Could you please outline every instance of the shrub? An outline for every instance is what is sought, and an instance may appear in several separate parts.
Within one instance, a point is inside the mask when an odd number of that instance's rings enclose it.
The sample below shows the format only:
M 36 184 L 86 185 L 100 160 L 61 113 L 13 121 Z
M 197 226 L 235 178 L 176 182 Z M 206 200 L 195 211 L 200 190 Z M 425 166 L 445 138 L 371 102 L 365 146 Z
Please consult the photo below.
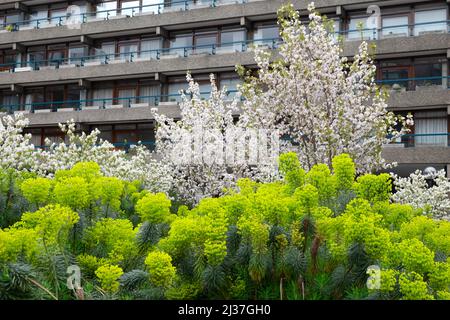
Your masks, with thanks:
M 95 272 L 95 273 L 99 280 L 102 288 L 104 290 L 108 293 L 115 293 L 119 290 L 120 284 L 118 280 L 123 274 L 123 270 L 119 267 L 115 265 L 108 265 L 108 264 L 99 267 Z
M 176 269 L 172 264 L 172 258 L 166 253 L 158 251 L 153 252 L 149 253 L 145 260 L 145 264 L 149 272 L 150 276 L 150 280 L 152 284 L 158 287 L 162 287 L 167 288 L 171 285 L 176 273 Z

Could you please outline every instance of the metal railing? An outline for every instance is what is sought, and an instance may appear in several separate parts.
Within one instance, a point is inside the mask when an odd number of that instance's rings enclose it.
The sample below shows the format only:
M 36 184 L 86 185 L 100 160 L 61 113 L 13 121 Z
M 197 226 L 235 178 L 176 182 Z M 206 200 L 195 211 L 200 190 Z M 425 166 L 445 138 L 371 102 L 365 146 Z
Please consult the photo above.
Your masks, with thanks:
M 24 20 L 13 23 L 3 23 L 0 27 L 5 30 L 12 31 L 16 31 L 33 28 L 39 29 L 41 28 L 66 25 L 70 23 L 86 23 L 91 21 L 108 20 L 120 17 L 133 17 L 138 15 L 153 14 L 159 14 L 176 11 L 183 11 L 207 7 L 215 7 L 228 4 L 240 4 L 247 3 L 249 0 L 172 0 L 174 1 L 166 2 L 162 1 L 158 3 L 146 5 L 120 8 L 108 9 L 76 14 L 71 14 L 67 13 L 66 15 L 51 17 Z
M 450 76 L 435 76 L 431 77 L 421 77 L 409 78 L 389 79 L 377 80 L 376 82 L 381 85 L 382 89 L 387 89 L 393 92 L 414 91 L 420 88 L 431 87 L 435 87 L 450 88 Z
M 131 148 L 131 146 L 136 145 L 142 145 L 146 147 L 151 150 L 154 150 L 156 145 L 155 141 L 145 141 L 133 142 L 129 142 L 125 140 L 126 141 L 121 142 L 117 142 L 111 143 L 115 148 L 125 150 L 123 151 L 129 152 Z M 34 145 L 35 149 L 39 149 L 43 150 L 50 149 L 50 145 Z
M 80 111 L 85 110 L 110 109 L 127 108 L 133 108 L 157 106 L 164 102 L 177 103 L 181 100 L 181 93 L 176 94 L 141 96 L 120 97 L 110 98 L 92 99 L 74 100 L 56 101 L 36 102 L 20 104 L 6 105 L 0 106 L 0 111 L 11 113 L 18 111 L 24 111 L 33 113 L 48 112 Z M 200 99 L 206 99 L 210 96 L 211 92 L 200 92 Z M 237 90 L 227 90 L 227 94 L 230 99 L 236 94 Z
M 428 34 L 445 33 L 450 32 L 450 20 L 443 20 L 441 21 L 433 21 L 421 23 L 409 24 L 403 24 L 378 28 L 363 28 L 353 29 L 336 32 L 334 33 L 337 35 L 343 36 L 345 40 L 349 41 L 354 40 L 377 40 L 400 37 L 405 37 L 420 36 Z
M 395 141 L 391 142 L 394 144 L 401 144 L 406 147 L 429 146 L 444 146 L 450 147 L 450 132 L 448 133 L 435 133 L 413 134 L 405 134 L 400 137 Z
M 151 60 L 157 60 L 171 58 L 186 57 L 199 54 L 215 55 L 224 53 L 245 52 L 256 46 L 265 47 L 271 49 L 276 49 L 281 43 L 281 38 L 267 38 L 263 39 L 257 39 L 223 43 L 193 46 L 184 46 L 146 50 L 134 51 L 119 53 L 112 53 L 110 54 L 104 53 L 79 57 L 72 57 L 56 59 L 40 60 L 35 60 L 0 64 L 0 70 L 11 72 L 38 70 L 48 68 L 81 67 L 102 64 L 109 64 L 125 62 L 133 62 Z

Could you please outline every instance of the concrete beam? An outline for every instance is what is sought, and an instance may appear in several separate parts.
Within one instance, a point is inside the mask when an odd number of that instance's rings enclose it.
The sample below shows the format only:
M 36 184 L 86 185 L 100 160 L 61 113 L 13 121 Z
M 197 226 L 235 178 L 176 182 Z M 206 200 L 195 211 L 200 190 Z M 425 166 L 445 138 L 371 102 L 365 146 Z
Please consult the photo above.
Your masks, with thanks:
M 93 39 L 90 37 L 86 35 L 81 35 L 80 38 L 80 42 L 83 44 L 89 45 L 93 45 Z
M 83 88 L 87 88 L 87 89 L 91 88 L 91 81 L 84 79 L 79 79 L 78 82 L 78 86 Z
M 165 75 L 161 73 L 155 73 L 155 80 L 161 82 L 161 83 L 165 83 L 167 78 L 166 75 Z
M 22 53 L 26 52 L 26 47 L 23 45 L 19 43 L 13 43 L 12 46 L 12 50 L 16 52 Z
M 19 10 L 23 12 L 28 12 L 29 10 L 28 6 L 26 5 L 22 2 L 15 2 L 14 4 L 14 8 L 15 10 Z
M 336 15 L 340 16 L 341 17 L 345 17 L 346 15 L 346 11 L 344 7 L 340 5 L 336 6 Z
M 251 29 L 252 25 L 251 21 L 247 18 L 245 17 L 241 17 L 240 20 L 240 24 L 241 26 L 246 28 L 247 29 Z
M 23 87 L 19 85 L 15 84 L 11 84 L 10 87 L 11 92 L 16 93 L 23 93 Z
M 163 37 L 164 38 L 168 38 L 169 36 L 169 32 L 164 28 L 160 26 L 157 26 L 156 29 L 156 35 L 159 35 Z

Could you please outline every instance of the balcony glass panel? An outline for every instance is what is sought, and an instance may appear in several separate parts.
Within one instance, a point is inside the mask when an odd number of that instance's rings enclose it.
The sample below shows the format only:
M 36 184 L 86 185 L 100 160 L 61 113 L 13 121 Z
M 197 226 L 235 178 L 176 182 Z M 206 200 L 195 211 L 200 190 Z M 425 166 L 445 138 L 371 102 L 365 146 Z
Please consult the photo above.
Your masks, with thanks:
M 414 35 L 417 36 L 432 33 L 441 33 L 447 31 L 447 22 L 435 23 L 441 21 L 447 21 L 447 9 L 437 9 L 435 10 L 420 11 L 415 13 L 415 20 Z
M 28 53 L 27 57 L 28 65 L 33 68 L 37 68 L 40 66 L 45 64 L 45 52 L 43 51 L 35 51 L 37 52 L 32 52 Z
M 386 17 L 382 19 L 382 38 L 403 37 L 404 37 L 408 36 L 409 32 L 408 21 L 408 17 L 406 16 L 399 16 L 397 17 Z
M 192 35 L 176 35 L 170 42 L 170 48 L 173 48 L 188 47 L 192 46 Z M 184 49 L 183 48 L 179 49 L 165 50 L 163 54 L 167 55 L 168 54 L 172 55 L 175 54 L 180 56 L 184 56 Z
M 397 68 L 395 69 L 386 69 L 381 71 L 383 83 L 383 87 L 386 87 L 396 91 L 405 91 L 409 89 L 409 85 L 408 81 L 401 80 L 404 79 L 408 79 L 409 77 L 409 69 L 407 68 Z
M 367 17 L 360 18 L 351 18 L 348 28 L 347 39 L 350 40 L 359 40 L 363 39 L 364 40 L 377 39 L 377 32 L 378 32 L 376 28 L 374 28 L 374 24 L 369 22 Z
M 50 24 L 55 25 L 62 25 L 64 24 L 66 20 L 67 10 L 65 9 L 60 9 L 56 10 L 52 10 L 50 13 Z
M 242 42 L 246 40 L 246 35 L 245 30 L 235 30 L 231 31 L 223 31 L 221 34 L 221 43 L 220 52 L 241 52 L 242 50 L 242 43 L 235 43 L 238 42 Z
M 257 27 L 257 28 L 254 35 L 254 40 L 269 39 L 274 39 L 279 38 L 279 30 L 278 26 L 259 26 L 261 27 Z M 272 45 L 273 41 L 271 40 L 265 40 L 261 41 L 255 41 L 255 45 Z
M 86 47 L 76 47 L 72 48 L 69 48 L 69 64 L 80 64 L 81 60 L 82 57 L 86 56 L 86 51 L 87 53 Z
M 140 87 L 140 91 L 139 95 L 141 96 L 139 103 L 148 103 L 151 105 L 156 105 L 156 97 L 160 95 L 161 91 L 161 89 L 160 85 L 146 85 Z
M 88 104 L 94 106 L 99 106 L 108 105 L 112 104 L 113 93 L 113 89 L 111 88 L 106 88 L 102 89 L 97 89 L 93 90 L 93 99 L 96 101 L 88 101 Z
M 140 1 L 139 0 L 137 1 L 130 1 L 122 2 L 121 7 L 121 14 L 124 15 L 130 16 L 130 17 L 139 12 Z
M 141 41 L 141 51 L 139 57 L 139 58 L 144 59 L 156 59 L 157 57 L 157 52 L 156 50 L 160 49 L 162 46 L 162 39 L 146 39 Z
M 442 85 L 442 63 L 432 63 L 430 64 L 421 64 L 415 65 L 415 74 L 416 78 L 430 78 L 432 79 L 416 80 L 416 86 L 421 87 L 425 86 Z
M 154 14 L 158 14 L 160 8 L 161 11 L 163 7 L 164 6 L 160 4 L 164 1 L 160 0 L 143 0 L 142 3 L 141 13 L 142 12 L 153 12 Z
M 117 14 L 117 3 L 116 1 L 112 1 L 110 2 L 105 2 L 98 4 L 97 3 L 96 12 L 97 10 L 96 16 L 97 18 L 101 18 L 105 19 L 110 16 L 116 16 Z

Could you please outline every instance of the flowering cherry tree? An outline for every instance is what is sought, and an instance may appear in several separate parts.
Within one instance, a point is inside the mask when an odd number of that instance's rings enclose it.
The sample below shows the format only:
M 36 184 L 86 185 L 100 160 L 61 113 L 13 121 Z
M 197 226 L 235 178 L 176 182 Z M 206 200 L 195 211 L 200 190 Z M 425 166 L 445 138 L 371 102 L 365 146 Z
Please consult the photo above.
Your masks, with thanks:
M 278 129 L 280 134 L 290 138 L 285 141 L 285 148 L 295 151 L 304 167 L 308 169 L 319 162 L 330 165 L 333 157 L 342 153 L 348 153 L 354 159 L 358 172 L 367 172 L 387 165 L 381 155 L 382 146 L 405 132 L 405 121 L 412 125 L 412 120 L 396 116 L 387 110 L 385 95 L 380 92 L 375 81 L 376 68 L 370 56 L 367 42 L 362 42 L 352 62 L 341 56 L 342 48 L 332 33 L 330 23 L 316 12 L 313 3 L 308 6 L 309 14 L 309 23 L 304 25 L 291 4 L 283 7 L 278 11 L 281 38 L 284 42 L 279 46 L 278 57 L 274 59 L 270 51 L 255 47 L 255 59 L 259 70 L 256 77 L 241 67 L 237 69 L 248 81 L 240 88 L 244 96 L 242 122 L 244 126 L 251 126 Z
M 73 121 L 69 121 L 65 124 L 60 124 L 60 128 L 65 133 L 68 142 L 52 143 L 48 140 L 46 141 L 47 149 L 38 149 L 30 142 L 31 136 L 22 132 L 29 122 L 22 114 L 0 118 L 0 169 L 10 168 L 35 172 L 42 176 L 51 176 L 58 170 L 69 169 L 79 162 L 92 161 L 98 163 L 106 176 L 113 176 L 128 181 L 141 180 L 145 188 L 153 192 L 168 192 L 171 187 L 172 179 L 167 165 L 156 160 L 153 154 L 142 145 L 132 146 L 130 153 L 128 154 L 121 150 L 116 150 L 112 144 L 99 138 L 100 131 L 96 129 L 89 134 L 83 132 L 79 134 L 75 132 L 75 125 Z
M 396 175 L 393 175 L 396 191 L 392 196 L 392 201 L 399 203 L 412 205 L 415 208 L 422 209 L 425 214 L 430 214 L 434 217 L 440 219 L 449 219 L 450 215 L 450 182 L 446 176 L 445 170 L 441 170 L 437 171 L 436 175 L 430 179 L 431 186 L 428 185 L 427 178 L 419 169 L 408 177 L 400 177 Z
M 34 152 L 34 146 L 30 143 L 31 135 L 29 134 L 22 135 L 23 128 L 27 125 L 28 121 L 21 113 L 16 115 L 7 115 L 0 118 L 0 169 L 6 169 L 13 168 L 19 170 L 23 170 L 34 166 L 36 162 L 36 156 Z
M 173 194 L 184 203 L 194 204 L 204 197 L 218 196 L 227 188 L 232 187 L 239 178 L 252 176 L 260 180 L 270 180 L 276 173 L 273 161 L 261 161 L 259 157 L 253 164 L 249 160 L 249 153 L 258 153 L 257 144 L 246 140 L 248 129 L 234 124 L 233 113 L 236 109 L 240 100 L 239 95 L 231 99 L 227 98 L 226 88 L 218 89 L 213 75 L 210 76 L 211 88 L 211 96 L 207 99 L 203 98 L 200 92 L 199 86 L 188 72 L 187 76 L 188 88 L 182 95 L 180 104 L 181 120 L 176 121 L 154 111 L 158 124 L 156 136 L 157 153 L 163 162 L 170 164 L 173 181 Z M 237 155 L 243 151 L 242 158 Z

